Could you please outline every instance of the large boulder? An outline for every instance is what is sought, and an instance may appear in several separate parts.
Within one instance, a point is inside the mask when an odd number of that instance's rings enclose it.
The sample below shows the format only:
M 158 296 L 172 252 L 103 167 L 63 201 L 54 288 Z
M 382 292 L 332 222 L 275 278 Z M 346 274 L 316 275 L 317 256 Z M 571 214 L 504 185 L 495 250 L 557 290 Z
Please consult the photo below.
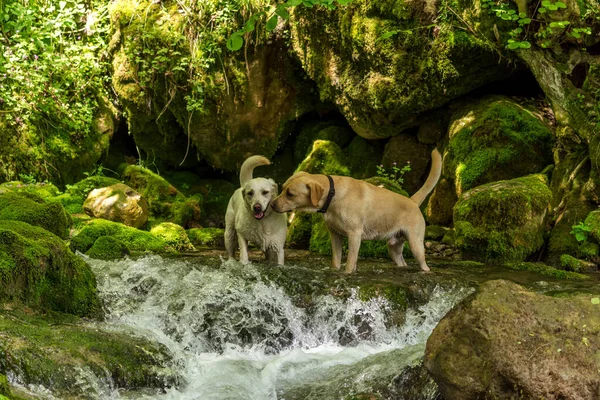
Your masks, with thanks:
M 186 197 L 165 179 L 159 175 L 146 168 L 135 165 L 129 165 L 125 170 L 123 174 L 124 181 L 132 188 L 141 194 L 141 195 L 147 202 L 150 216 L 158 220 L 172 222 L 180 225 L 184 227 L 195 227 L 199 226 L 202 200 L 202 195 L 197 195 Z
M 50 200 L 61 203 L 70 214 L 78 214 L 83 213 L 83 204 L 89 193 L 95 189 L 110 186 L 121 182 L 117 179 L 99 175 L 94 175 L 86 178 L 71 185 L 67 185 L 65 191 L 51 198 Z
M 139 228 L 143 226 L 148 220 L 148 205 L 146 201 L 141 195 L 125 184 L 118 183 L 111 186 L 92 190 L 89 194 L 83 205 L 84 211 L 89 215 L 96 218 L 101 218 L 122 223 L 128 226 Z
M 410 165 L 410 171 L 406 172 L 402 177 L 403 181 L 403 187 L 410 193 L 416 193 L 425 181 L 429 173 L 431 161 L 431 156 L 432 146 L 421 144 L 418 140 L 416 136 L 402 133 L 391 138 L 386 145 L 382 161 L 383 167 L 387 169 L 389 173 L 393 174 L 395 169 L 402 170 L 406 165 Z
M 304 171 L 313 174 L 322 174 L 348 176 L 351 175 L 350 168 L 347 163 L 343 152 L 341 149 L 335 142 L 326 140 L 316 140 L 313 144 L 311 150 L 303 161 L 298 166 L 297 171 Z
M 0 193 L 0 220 L 5 220 L 22 221 L 45 229 L 64 239 L 68 238 L 68 232 L 69 228 L 72 224 L 71 216 L 67 213 L 61 204 L 55 202 L 50 204 L 35 194 L 24 192 L 20 193 L 10 192 L 5 193 Z
M 547 178 L 541 173 L 511 180 L 495 182 L 480 186 L 464 193 L 459 199 L 454 208 L 455 243 L 464 255 L 470 258 L 491 262 L 522 261 L 542 247 L 547 223 L 547 215 L 552 195 L 547 185 Z
M 111 3 L 110 12 L 113 34 L 110 46 L 113 53 L 113 85 L 127 116 L 129 130 L 139 147 L 151 160 L 158 159 L 173 165 L 197 163 L 197 159 L 204 158 L 213 168 L 236 170 L 249 155 L 260 154 L 271 159 L 283 138 L 285 124 L 313 107 L 314 101 L 309 101 L 311 86 L 300 80 L 294 72 L 297 68 L 288 53 L 283 39 L 275 36 L 266 46 L 263 36 L 248 35 L 249 46 L 237 53 L 225 52 L 226 35 L 253 10 L 229 7 L 223 12 L 225 5 L 218 3 L 204 3 L 202 10 L 190 13 L 188 8 L 180 2 L 170 0 L 159 3 L 149 0 L 138 1 L 119 0 Z
M 72 253 L 60 238 L 44 229 L 19 221 L 0 220 L 0 302 L 20 302 L 31 307 L 50 309 L 82 316 L 101 316 L 100 302 L 96 294 L 96 284 L 95 277 L 86 263 Z
M 491 96 L 485 98 L 467 102 L 452 115 L 448 133 L 448 143 L 444 152 L 442 178 L 432 195 L 433 202 L 429 205 L 427 213 L 429 220 L 435 223 L 447 223 L 447 218 L 451 211 L 454 200 L 467 190 L 486 183 L 515 178 L 540 172 L 548 165 L 552 163 L 553 134 L 538 110 L 520 104 L 504 96 Z
M 486 84 L 507 76 L 511 70 L 489 42 L 473 31 L 454 26 L 453 18 L 436 18 L 435 4 L 431 2 L 393 2 L 357 0 L 346 6 L 331 10 L 304 7 L 296 9 L 290 23 L 293 49 L 309 77 L 316 82 L 321 98 L 336 104 L 355 132 L 364 138 L 373 139 L 394 136 L 407 127 L 418 125 L 424 112 L 438 108 L 451 100 Z M 469 6 L 460 4 L 457 8 Z
M 487 398 L 570 399 L 592 399 L 598 397 L 600 384 L 598 373 L 600 366 L 600 302 L 598 296 L 582 295 L 555 298 L 535 293 L 509 281 L 500 280 L 483 283 L 477 292 L 447 314 L 440 322 L 427 341 L 424 364 L 438 385 L 442 396 L 448 400 L 459 399 L 463 400 Z
M 194 251 L 195 249 L 183 227 L 173 223 L 166 222 L 153 226 L 150 233 L 165 241 L 171 247 L 178 251 Z

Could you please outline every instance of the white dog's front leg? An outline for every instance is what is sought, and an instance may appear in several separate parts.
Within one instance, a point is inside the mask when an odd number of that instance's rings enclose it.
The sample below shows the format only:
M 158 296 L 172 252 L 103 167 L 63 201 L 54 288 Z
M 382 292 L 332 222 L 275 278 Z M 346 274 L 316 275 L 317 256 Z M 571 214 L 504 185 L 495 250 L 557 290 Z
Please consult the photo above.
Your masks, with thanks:
M 348 274 L 355 273 L 358 256 L 359 251 L 361 243 L 361 232 L 351 232 L 348 237 L 348 251 L 347 262 L 345 272 Z
M 285 258 L 284 257 L 284 249 L 282 245 L 281 247 L 277 249 L 277 262 L 279 266 L 283 266 Z
M 240 262 L 244 265 L 248 264 L 249 263 L 248 254 L 248 244 L 246 240 L 238 233 L 238 240 L 240 252 L 239 259 L 240 257 Z

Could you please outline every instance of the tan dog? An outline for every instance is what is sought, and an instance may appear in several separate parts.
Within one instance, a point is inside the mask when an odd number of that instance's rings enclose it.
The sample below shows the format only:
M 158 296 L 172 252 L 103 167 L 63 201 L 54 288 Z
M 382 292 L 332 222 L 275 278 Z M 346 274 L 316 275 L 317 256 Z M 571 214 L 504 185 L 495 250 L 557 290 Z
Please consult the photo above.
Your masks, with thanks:
M 432 153 L 432 167 L 429 175 L 422 188 L 410 198 L 395 193 L 363 181 L 343 176 L 330 176 L 297 172 L 285 182 L 281 193 L 271 204 L 274 210 L 281 213 L 292 211 L 322 212 L 331 237 L 332 249 L 332 267 L 338 270 L 341 265 L 343 237 L 348 237 L 348 251 L 346 273 L 351 273 L 355 271 L 361 240 L 387 240 L 389 255 L 398 266 L 407 266 L 402 254 L 405 240 L 408 240 L 409 245 L 422 270 L 429 271 L 425 258 L 424 244 L 425 222 L 419 206 L 436 185 L 440 177 L 442 161 L 439 151 L 435 149 Z

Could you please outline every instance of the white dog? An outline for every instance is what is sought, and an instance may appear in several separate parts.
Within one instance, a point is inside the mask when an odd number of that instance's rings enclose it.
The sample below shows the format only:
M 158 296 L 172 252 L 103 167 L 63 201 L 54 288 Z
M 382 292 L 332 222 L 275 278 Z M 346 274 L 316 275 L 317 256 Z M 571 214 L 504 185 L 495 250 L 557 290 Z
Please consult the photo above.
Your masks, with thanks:
M 239 245 L 240 253 L 239 257 L 242 264 L 248 264 L 248 242 L 259 245 L 269 261 L 277 261 L 278 265 L 284 265 L 284 247 L 287 229 L 287 215 L 274 212 L 270 206 L 271 200 L 277 196 L 278 186 L 272 179 L 260 178 L 253 178 L 253 171 L 255 167 L 270 164 L 269 160 L 262 156 L 252 156 L 244 161 L 240 171 L 240 188 L 236 190 L 229 201 L 225 219 L 225 243 L 228 254 L 230 260 L 234 258 L 236 241 Z

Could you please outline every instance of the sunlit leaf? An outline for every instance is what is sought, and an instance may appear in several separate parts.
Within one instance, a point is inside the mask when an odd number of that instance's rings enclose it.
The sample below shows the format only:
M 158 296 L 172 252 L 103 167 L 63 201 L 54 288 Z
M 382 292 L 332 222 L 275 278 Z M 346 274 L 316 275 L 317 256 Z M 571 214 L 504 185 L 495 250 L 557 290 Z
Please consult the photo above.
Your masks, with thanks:
M 278 16 L 277 15 L 273 15 L 267 22 L 266 25 L 266 30 L 270 32 L 271 31 L 272 31 L 276 28 L 278 20 Z
M 240 49 L 243 45 L 244 41 L 242 37 L 239 33 L 235 33 L 231 35 L 226 44 L 227 48 L 232 51 L 236 51 Z

